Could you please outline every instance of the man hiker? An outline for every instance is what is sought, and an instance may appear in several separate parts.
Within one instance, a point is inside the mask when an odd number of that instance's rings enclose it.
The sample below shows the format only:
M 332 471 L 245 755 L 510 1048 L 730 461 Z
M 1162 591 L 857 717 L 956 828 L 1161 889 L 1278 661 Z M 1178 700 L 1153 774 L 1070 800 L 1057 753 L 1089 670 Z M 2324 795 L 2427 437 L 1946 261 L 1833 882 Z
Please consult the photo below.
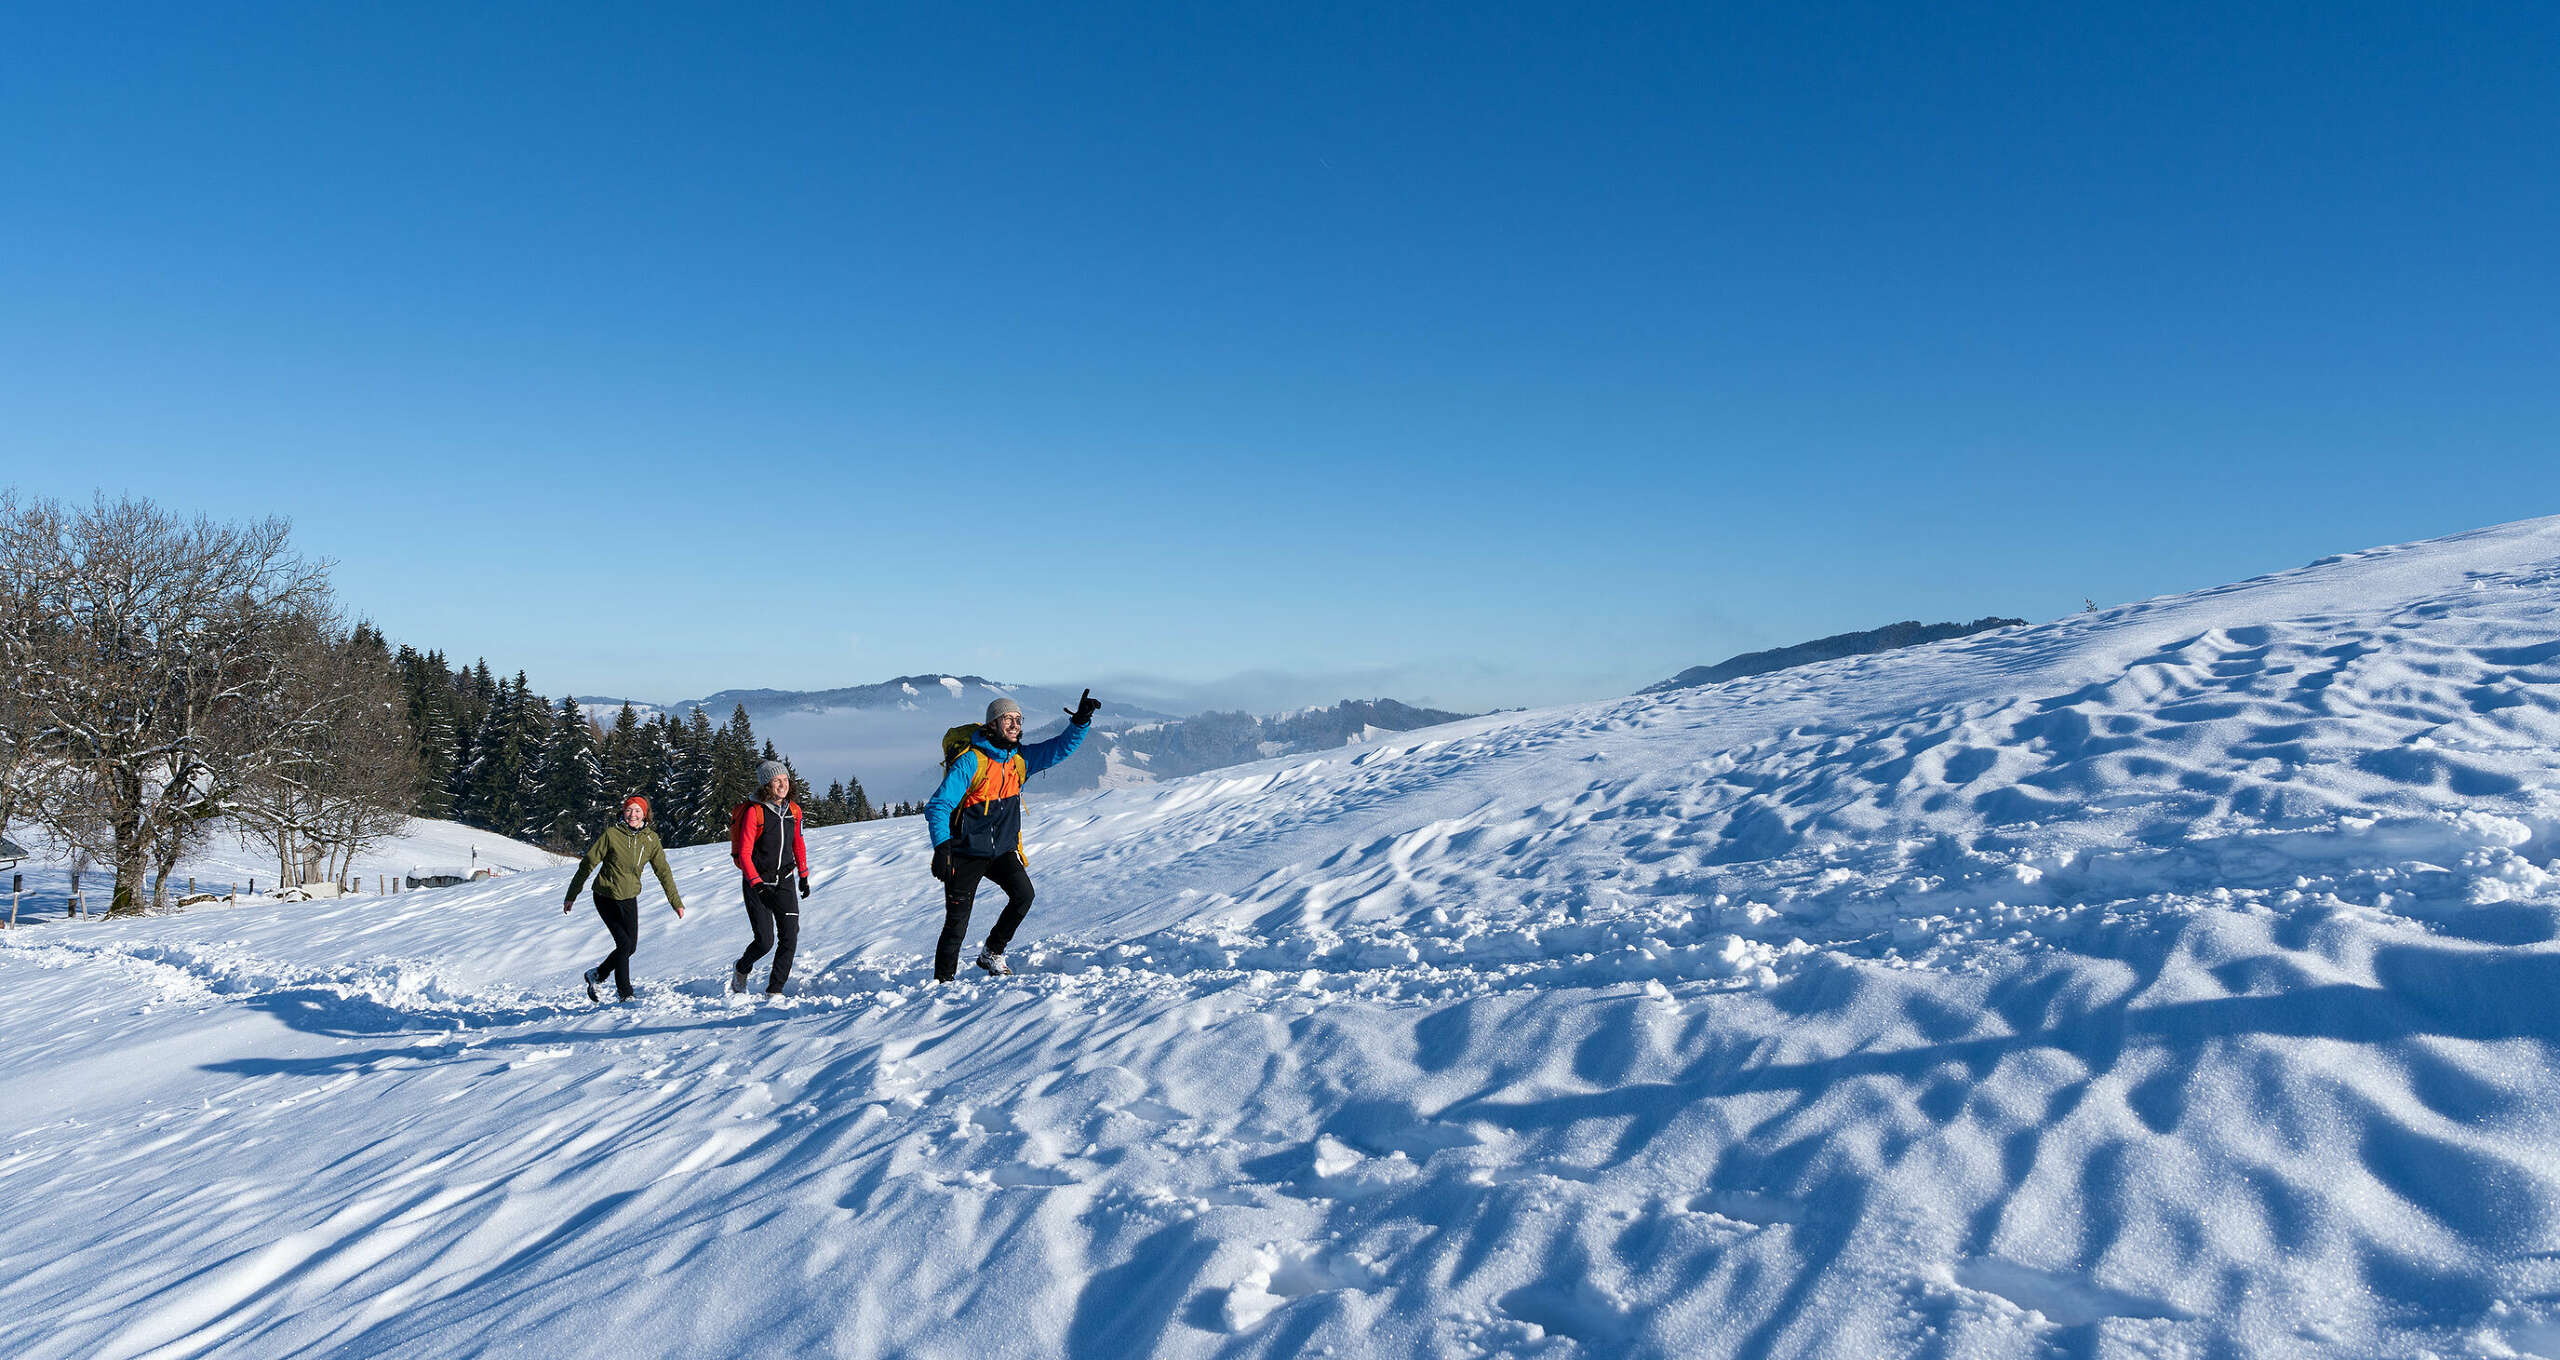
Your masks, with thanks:
M 634 994 L 629 965 L 638 941 L 637 907 L 643 866 L 654 870 L 666 898 L 680 920 L 685 911 L 658 833 L 649 824 L 651 809 L 647 798 L 636 794 L 624 799 L 618 819 L 600 833 L 582 860 L 564 898 L 564 914 L 572 910 L 581 887 L 594 875 L 594 904 L 614 940 L 614 949 L 594 968 L 581 973 L 590 1000 L 601 1003 L 599 985 L 609 974 L 614 980 L 619 1000 L 630 1001 Z
M 1100 705 L 1087 690 L 1070 714 L 1071 723 L 1061 734 L 1028 747 L 1019 745 L 1024 724 L 1020 706 L 1011 698 L 998 698 L 988 705 L 985 722 L 974 729 L 956 728 L 946 735 L 947 772 L 924 810 L 934 849 L 931 872 L 945 885 L 945 921 L 936 946 L 933 975 L 938 982 L 953 980 L 980 880 L 991 880 L 1007 894 L 1007 902 L 974 965 L 996 977 L 1012 973 L 1003 955 L 1033 901 L 1034 891 L 1020 847 L 1020 791 L 1025 778 L 1063 762 L 1079 748 Z
M 757 767 L 757 798 L 732 809 L 732 857 L 742 873 L 745 900 L 754 937 L 736 963 L 727 990 L 745 992 L 753 964 L 770 950 L 773 954 L 766 993 L 774 996 L 783 993 L 796 952 L 799 929 L 799 902 L 811 893 L 802 829 L 802 811 L 790 798 L 792 777 L 783 762 L 766 760 Z

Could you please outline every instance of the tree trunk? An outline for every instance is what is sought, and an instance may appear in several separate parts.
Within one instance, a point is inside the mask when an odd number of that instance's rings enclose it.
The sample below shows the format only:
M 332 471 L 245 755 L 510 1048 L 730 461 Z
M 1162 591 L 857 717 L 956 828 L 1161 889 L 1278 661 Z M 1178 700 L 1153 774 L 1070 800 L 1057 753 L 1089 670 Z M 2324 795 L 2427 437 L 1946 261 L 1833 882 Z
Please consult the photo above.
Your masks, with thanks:
M 141 832 L 139 813 L 124 813 L 119 816 L 114 828 L 114 887 L 108 916 L 138 915 L 143 912 L 142 886 L 148 875 L 150 856 L 149 839 Z
M 167 907 L 166 889 L 168 880 L 173 874 L 181 857 L 183 847 L 183 843 L 164 846 L 162 852 L 154 856 L 151 902 L 153 910 L 161 910 Z

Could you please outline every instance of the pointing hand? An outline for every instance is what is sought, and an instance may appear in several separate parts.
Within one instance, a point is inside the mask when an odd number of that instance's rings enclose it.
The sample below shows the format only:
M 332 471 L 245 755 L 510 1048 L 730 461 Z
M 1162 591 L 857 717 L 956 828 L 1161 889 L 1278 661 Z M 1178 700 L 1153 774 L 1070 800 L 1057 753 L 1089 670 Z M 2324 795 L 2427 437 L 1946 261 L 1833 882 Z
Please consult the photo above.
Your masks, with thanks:
M 1086 688 L 1078 704 L 1074 709 L 1066 710 L 1074 723 L 1078 725 L 1089 725 L 1101 704 L 1091 696 L 1090 689 Z

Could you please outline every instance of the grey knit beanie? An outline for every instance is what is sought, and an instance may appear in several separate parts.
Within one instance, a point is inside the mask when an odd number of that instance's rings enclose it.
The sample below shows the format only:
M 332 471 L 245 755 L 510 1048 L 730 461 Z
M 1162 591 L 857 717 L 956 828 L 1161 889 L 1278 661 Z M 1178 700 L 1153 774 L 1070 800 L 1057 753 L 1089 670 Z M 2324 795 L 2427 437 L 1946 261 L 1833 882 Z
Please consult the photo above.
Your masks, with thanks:
M 776 777 L 785 775 L 790 772 L 782 761 L 768 760 L 760 763 L 755 775 L 758 792 L 760 796 Z
M 999 697 L 988 704 L 984 721 L 988 724 L 992 724 L 1000 717 L 1008 714 L 1020 717 L 1023 711 L 1016 701 L 1008 697 Z

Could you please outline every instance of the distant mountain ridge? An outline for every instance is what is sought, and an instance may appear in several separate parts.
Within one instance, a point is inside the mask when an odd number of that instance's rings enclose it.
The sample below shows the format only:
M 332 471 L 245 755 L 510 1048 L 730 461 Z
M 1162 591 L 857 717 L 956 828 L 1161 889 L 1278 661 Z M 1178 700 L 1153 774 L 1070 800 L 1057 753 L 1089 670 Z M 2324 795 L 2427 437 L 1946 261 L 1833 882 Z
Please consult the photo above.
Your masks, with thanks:
M 1999 628 L 2024 626 L 2024 619 L 1987 617 L 1964 623 L 1923 624 L 1915 620 L 1898 622 L 1871 630 L 1833 635 L 1783 648 L 1740 654 L 1714 665 L 1691 667 L 1671 679 L 1645 687 L 1640 693 L 1654 693 L 1696 687 L 1818 662 L 1883 652 L 1950 639 Z
M 700 705 L 716 716 L 739 704 L 745 706 L 751 718 L 761 719 L 774 714 L 850 709 L 867 710 L 885 709 L 912 710 L 958 704 L 980 708 L 996 697 L 1011 697 L 1036 716 L 1040 708 L 1051 704 L 1071 708 L 1080 691 L 1058 687 L 1003 684 L 974 674 L 924 673 L 895 677 L 882 682 L 817 691 L 786 691 L 771 689 L 729 689 L 675 706 L 679 712 Z M 1114 709 L 1123 718 L 1164 719 L 1176 716 L 1121 704 Z
M 1042 778 L 1049 791 L 1060 791 L 1153 782 L 1273 757 L 1334 749 L 1387 732 L 1401 732 L 1460 720 L 1473 715 L 1413 707 L 1391 699 L 1344 700 L 1330 708 L 1316 707 L 1265 718 L 1242 712 L 1206 712 L 1183 719 L 1113 728 L 1100 724 L 1078 753 Z M 1064 728 L 1063 721 L 1039 726 L 1037 735 L 1046 736 Z
M 1061 730 L 1080 689 L 1005 684 L 972 674 L 925 673 L 827 690 L 731 689 L 665 706 L 604 696 L 575 696 L 591 718 L 608 727 L 626 701 L 644 717 L 657 710 L 682 714 L 701 706 L 716 723 L 743 705 L 758 730 L 818 786 L 848 775 L 858 778 L 874 801 L 892 803 L 922 799 L 938 779 L 938 742 L 946 728 L 977 720 L 994 697 L 1010 697 L 1023 707 L 1032 740 Z M 1041 777 L 1043 793 L 1145 783 L 1280 755 L 1335 748 L 1368 736 L 1455 721 L 1468 715 L 1410 706 L 1392 699 L 1352 700 L 1270 716 L 1211 711 L 1187 717 L 1127 703 L 1106 692 L 1093 737 L 1074 758 Z

